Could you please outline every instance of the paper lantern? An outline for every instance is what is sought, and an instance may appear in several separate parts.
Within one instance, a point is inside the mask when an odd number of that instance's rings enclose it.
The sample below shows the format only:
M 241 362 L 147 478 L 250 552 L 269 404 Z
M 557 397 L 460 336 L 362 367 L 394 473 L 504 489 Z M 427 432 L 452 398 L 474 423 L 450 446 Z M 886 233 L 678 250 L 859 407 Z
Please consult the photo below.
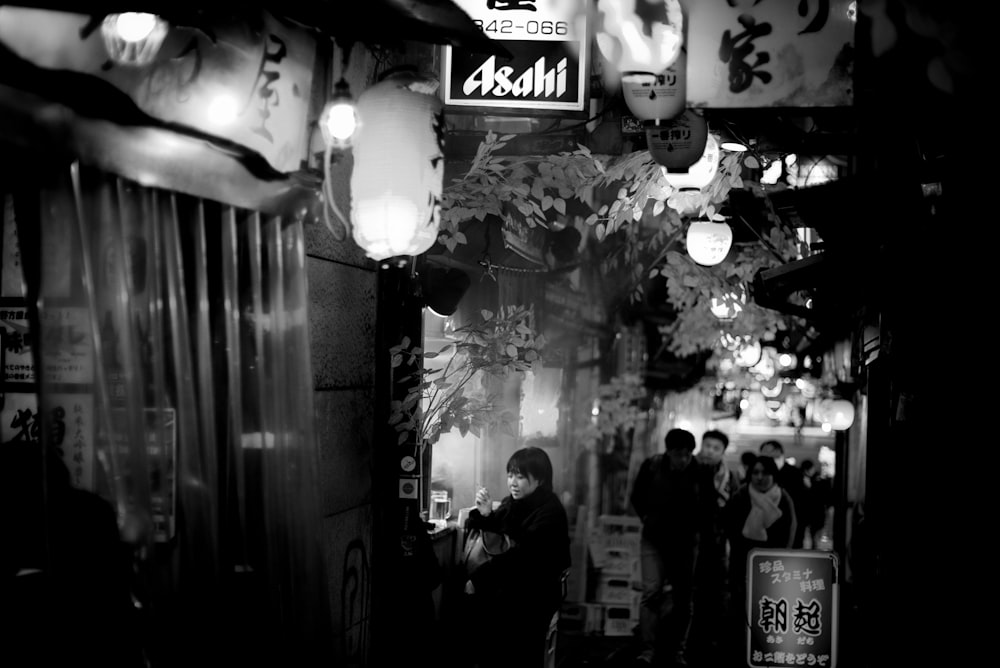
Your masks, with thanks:
M 679 56 L 683 40 L 683 13 L 679 0 L 598 0 L 595 34 L 599 50 L 620 73 L 638 72 L 660 73 L 672 65 Z
M 710 134 L 707 139 L 704 151 L 698 161 L 685 171 L 670 171 L 665 167 L 661 167 L 665 180 L 678 190 L 700 190 L 709 184 L 718 172 L 720 157 L 719 145 L 715 137 Z
M 723 261 L 731 248 L 733 235 L 730 227 L 724 222 L 700 221 L 693 221 L 689 226 L 686 237 L 686 246 L 689 256 L 697 263 L 704 266 L 714 266 Z
M 745 341 L 734 353 L 734 358 L 737 365 L 744 367 L 753 367 L 761 361 L 762 355 L 762 348 L 759 342 L 755 341 Z
M 699 114 L 688 108 L 680 116 L 665 122 L 659 120 L 646 123 L 647 149 L 655 162 L 667 169 L 675 171 L 687 170 L 701 159 L 705 152 L 709 136 L 706 120 Z
M 351 213 L 354 240 L 371 259 L 380 260 L 401 255 L 417 255 L 429 249 L 437 239 L 443 186 L 443 117 L 442 104 L 438 96 L 411 89 L 412 77 L 391 77 L 365 90 L 356 100 L 359 125 L 353 137 L 354 165 L 351 177 Z
M 681 55 L 674 64 L 659 74 L 647 72 L 630 72 L 622 76 L 622 94 L 627 106 L 634 116 L 641 120 L 669 120 L 675 118 L 684 112 L 686 107 L 686 59 L 682 50 Z
M 830 423 L 831 427 L 835 430 L 841 431 L 849 429 L 853 424 L 855 413 L 853 404 L 849 401 L 844 399 L 837 399 L 831 401 L 824 406 L 823 416 L 823 421 Z
M 728 293 L 723 297 L 712 297 L 710 307 L 712 314 L 720 320 L 732 320 L 743 310 L 743 306 L 746 302 L 745 291 L 741 290 Z
M 156 56 L 167 34 L 169 27 L 166 22 L 154 14 L 135 12 L 128 12 L 117 14 L 108 14 L 104 19 L 101 26 L 101 35 L 106 49 L 111 60 L 119 65 L 140 66 L 150 63 Z

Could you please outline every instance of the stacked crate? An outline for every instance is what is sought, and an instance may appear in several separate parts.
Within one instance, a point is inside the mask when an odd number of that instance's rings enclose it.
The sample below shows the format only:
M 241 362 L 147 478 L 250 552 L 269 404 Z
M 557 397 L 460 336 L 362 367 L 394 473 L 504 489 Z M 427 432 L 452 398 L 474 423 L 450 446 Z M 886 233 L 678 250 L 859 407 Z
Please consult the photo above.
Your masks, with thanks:
M 641 591 L 641 576 L 639 564 L 641 521 L 634 516 L 602 515 L 598 520 L 596 530 L 590 543 L 591 555 L 595 569 L 599 570 L 595 596 L 596 602 L 602 606 L 603 632 L 606 636 L 629 636 L 638 622 Z

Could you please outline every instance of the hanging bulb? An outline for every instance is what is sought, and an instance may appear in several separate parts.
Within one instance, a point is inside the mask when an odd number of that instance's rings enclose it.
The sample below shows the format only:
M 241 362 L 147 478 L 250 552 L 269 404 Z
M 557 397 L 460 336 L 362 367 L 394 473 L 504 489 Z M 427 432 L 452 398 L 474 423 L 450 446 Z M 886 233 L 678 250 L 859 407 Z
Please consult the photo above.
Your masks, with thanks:
M 342 78 L 335 85 L 334 94 L 323 110 L 319 123 L 324 140 L 328 146 L 343 147 L 349 146 L 358 123 L 355 103 L 346 80 Z
M 108 14 L 101 25 L 101 35 L 109 56 L 116 63 L 121 65 L 138 66 L 150 63 L 156 56 L 167 34 L 169 27 L 165 21 L 155 14 L 134 12 L 128 12 L 117 14 Z

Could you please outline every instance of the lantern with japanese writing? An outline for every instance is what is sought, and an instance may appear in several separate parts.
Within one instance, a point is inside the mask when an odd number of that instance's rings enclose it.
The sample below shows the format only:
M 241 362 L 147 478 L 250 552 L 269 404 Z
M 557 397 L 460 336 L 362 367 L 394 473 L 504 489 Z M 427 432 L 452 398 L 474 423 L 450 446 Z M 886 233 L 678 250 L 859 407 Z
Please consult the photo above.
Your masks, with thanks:
M 709 134 L 707 124 L 703 116 L 688 108 L 679 116 L 669 121 L 652 121 L 645 124 L 648 150 L 652 159 L 667 170 L 676 171 L 685 171 L 700 160 L 706 151 Z
M 358 126 L 353 139 L 354 166 L 351 178 L 351 213 L 354 240 L 370 258 L 377 260 L 403 255 L 417 255 L 429 249 L 437 239 L 443 186 L 443 113 L 440 98 L 427 86 L 416 81 L 412 75 L 400 75 L 388 78 L 363 92 L 357 99 Z
M 683 41 L 683 13 L 679 0 L 598 0 L 597 7 L 596 38 L 599 50 L 621 74 L 633 72 L 661 73 L 673 64 L 680 54 Z
M 717 222 L 706 220 L 692 221 L 689 226 L 686 237 L 686 246 L 689 256 L 697 263 L 704 266 L 714 266 L 723 261 L 727 256 L 732 244 L 733 234 L 731 228 L 723 221 Z
M 711 183 L 718 171 L 720 159 L 719 143 L 714 136 L 710 134 L 707 139 L 704 151 L 698 161 L 685 170 L 671 170 L 666 167 L 661 167 L 665 180 L 678 190 L 700 190 Z
M 675 63 L 662 72 L 655 74 L 648 72 L 629 72 L 622 75 L 622 94 L 628 108 L 639 120 L 668 120 L 679 116 L 686 109 L 686 61 L 683 48 Z

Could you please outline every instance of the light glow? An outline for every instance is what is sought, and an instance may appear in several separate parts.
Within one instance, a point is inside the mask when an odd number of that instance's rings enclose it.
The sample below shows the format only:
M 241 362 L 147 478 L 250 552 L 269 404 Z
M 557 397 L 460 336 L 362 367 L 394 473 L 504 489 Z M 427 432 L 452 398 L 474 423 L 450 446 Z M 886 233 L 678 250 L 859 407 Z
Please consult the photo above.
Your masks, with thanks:
M 156 27 L 157 18 L 154 14 L 134 12 L 127 12 L 118 15 L 114 23 L 118 36 L 125 41 L 131 43 L 135 43 L 147 39 L 153 32 Z

